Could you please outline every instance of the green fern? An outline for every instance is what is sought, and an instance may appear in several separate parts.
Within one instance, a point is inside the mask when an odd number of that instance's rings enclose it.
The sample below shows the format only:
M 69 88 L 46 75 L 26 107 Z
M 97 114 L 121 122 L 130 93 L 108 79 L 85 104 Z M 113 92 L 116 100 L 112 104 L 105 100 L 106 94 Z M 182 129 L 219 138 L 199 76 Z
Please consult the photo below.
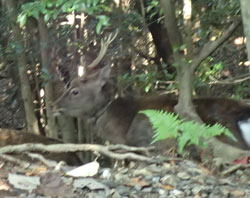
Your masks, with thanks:
M 170 138 L 177 138 L 178 136 L 178 126 L 182 123 L 180 122 L 182 121 L 178 120 L 178 116 L 172 113 L 170 113 L 166 114 L 164 111 L 150 110 L 145 110 L 140 112 L 140 113 L 144 113 L 149 119 L 152 124 L 152 125 L 154 132 L 153 139 L 152 143 L 165 139 Z M 167 115 L 167 120 L 166 118 Z
M 178 116 L 173 113 L 168 113 L 163 111 L 155 110 L 146 110 L 138 112 L 145 114 L 149 119 L 153 127 L 154 134 L 152 143 L 169 138 L 173 138 L 177 139 L 178 147 L 178 152 L 183 153 L 185 146 L 190 145 L 195 145 L 204 147 L 207 144 L 202 140 L 207 139 L 212 137 L 224 134 L 230 138 L 235 140 L 235 138 L 229 130 L 219 124 L 216 124 L 212 126 L 207 125 L 198 123 L 193 121 L 185 121 L 178 119 Z

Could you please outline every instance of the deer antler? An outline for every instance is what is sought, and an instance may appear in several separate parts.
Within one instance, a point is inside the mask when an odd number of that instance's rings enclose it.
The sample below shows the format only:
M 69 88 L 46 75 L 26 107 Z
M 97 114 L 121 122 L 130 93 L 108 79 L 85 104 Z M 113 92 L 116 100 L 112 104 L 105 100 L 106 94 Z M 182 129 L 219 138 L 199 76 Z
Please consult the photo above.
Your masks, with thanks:
M 86 67 L 88 69 L 92 69 L 96 67 L 100 62 L 106 53 L 107 50 L 110 43 L 115 39 L 118 34 L 118 30 L 115 30 L 117 31 L 113 34 L 108 34 L 110 35 L 101 40 L 101 48 L 99 53 L 96 59 L 90 64 Z

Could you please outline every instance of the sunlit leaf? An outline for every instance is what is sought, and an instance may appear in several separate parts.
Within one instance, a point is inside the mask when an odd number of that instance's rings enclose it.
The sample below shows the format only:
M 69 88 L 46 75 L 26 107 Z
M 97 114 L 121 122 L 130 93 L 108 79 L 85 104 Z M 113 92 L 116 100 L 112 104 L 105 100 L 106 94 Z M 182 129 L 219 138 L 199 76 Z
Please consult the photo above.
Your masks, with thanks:
M 20 25 L 20 27 L 24 27 L 25 23 L 26 25 L 27 19 L 27 15 L 25 14 L 21 15 L 19 15 L 17 20 Z

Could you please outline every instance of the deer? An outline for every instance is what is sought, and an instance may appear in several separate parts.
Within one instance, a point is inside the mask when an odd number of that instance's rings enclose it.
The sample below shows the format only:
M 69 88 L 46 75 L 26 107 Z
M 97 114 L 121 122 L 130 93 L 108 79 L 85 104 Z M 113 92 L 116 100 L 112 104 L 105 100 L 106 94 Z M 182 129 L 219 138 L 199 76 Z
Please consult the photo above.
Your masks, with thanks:
M 112 83 L 110 83 L 110 73 L 111 69 L 108 65 L 98 69 L 99 63 L 104 57 L 110 43 L 114 40 L 118 33 L 107 37 L 101 41 L 101 48 L 97 57 L 92 63 L 86 66 L 86 72 L 83 76 L 75 78 L 71 81 L 70 85 L 58 99 L 54 102 L 54 114 L 63 113 L 74 117 L 87 118 L 93 118 L 93 127 L 99 137 L 112 143 L 121 144 L 125 144 L 133 146 L 148 146 L 152 142 L 153 130 L 148 118 L 142 114 L 138 114 L 139 111 L 149 109 L 161 110 L 169 112 L 174 112 L 174 108 L 178 100 L 167 95 L 161 95 L 141 97 L 136 97 L 128 96 L 115 98 L 112 89 Z M 228 128 L 233 134 L 237 140 L 236 142 L 223 136 L 218 138 L 219 140 L 245 150 L 250 149 L 250 105 L 228 98 L 216 98 L 208 97 L 206 98 L 198 98 L 193 100 L 196 111 L 204 123 L 210 125 L 218 123 Z

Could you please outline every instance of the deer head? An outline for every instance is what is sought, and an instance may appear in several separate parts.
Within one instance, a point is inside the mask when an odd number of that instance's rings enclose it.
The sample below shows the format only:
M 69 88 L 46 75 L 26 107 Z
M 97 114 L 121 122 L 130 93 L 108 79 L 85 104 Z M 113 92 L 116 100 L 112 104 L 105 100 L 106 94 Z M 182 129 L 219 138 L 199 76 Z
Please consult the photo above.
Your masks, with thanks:
M 118 33 L 118 30 L 114 35 L 110 35 L 101 41 L 101 48 L 99 53 L 96 59 L 90 64 L 86 66 L 86 70 L 85 74 L 81 77 L 76 78 L 70 83 L 70 87 L 55 101 L 54 106 L 54 113 L 62 112 L 71 116 L 77 117 L 78 116 L 95 114 L 96 110 L 97 111 L 107 104 L 111 96 L 109 79 L 110 73 L 111 68 L 108 66 L 103 67 L 105 68 L 97 69 L 98 65 L 106 53 L 107 50 L 110 43 L 114 40 Z

